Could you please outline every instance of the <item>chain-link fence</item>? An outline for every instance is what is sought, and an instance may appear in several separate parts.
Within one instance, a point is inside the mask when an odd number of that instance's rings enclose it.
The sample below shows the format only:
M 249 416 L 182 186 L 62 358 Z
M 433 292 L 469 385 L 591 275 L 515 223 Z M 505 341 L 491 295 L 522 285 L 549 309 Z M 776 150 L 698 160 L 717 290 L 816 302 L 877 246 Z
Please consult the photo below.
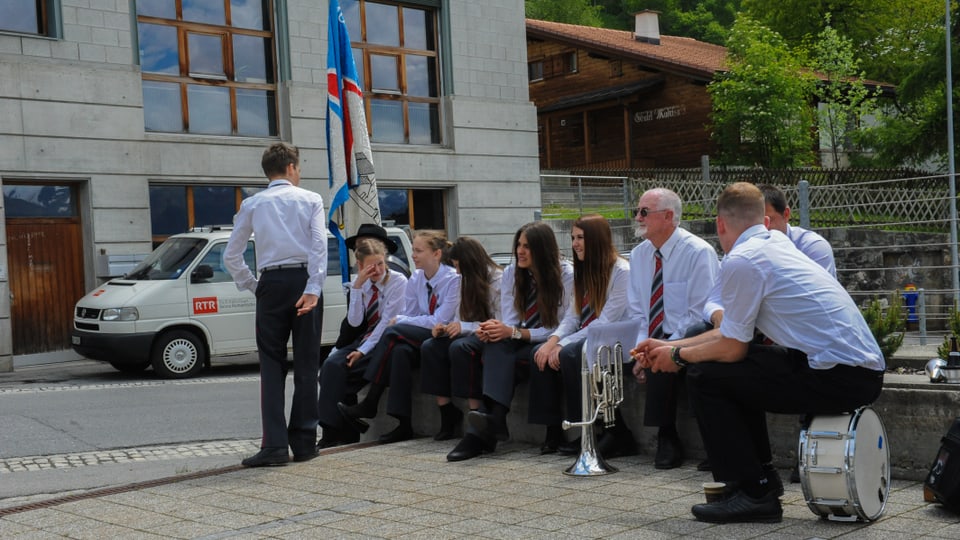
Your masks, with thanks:
M 791 223 L 812 229 L 823 235 L 833 246 L 839 280 L 858 303 L 902 295 L 909 323 L 920 330 L 941 334 L 954 310 L 958 291 L 953 288 L 951 258 L 949 177 L 945 175 L 919 175 L 913 170 L 854 170 L 848 171 L 717 169 L 662 169 L 623 171 L 619 174 L 575 175 L 549 174 L 542 175 L 542 196 L 543 218 L 552 222 L 562 250 L 569 254 L 571 221 L 583 213 L 599 213 L 610 219 L 618 249 L 627 253 L 638 241 L 633 234 L 632 213 L 642 192 L 661 186 L 676 191 L 684 203 L 682 225 L 712 243 L 720 252 L 715 230 L 715 200 L 725 187 L 736 180 L 775 184 L 784 192 L 792 210 Z

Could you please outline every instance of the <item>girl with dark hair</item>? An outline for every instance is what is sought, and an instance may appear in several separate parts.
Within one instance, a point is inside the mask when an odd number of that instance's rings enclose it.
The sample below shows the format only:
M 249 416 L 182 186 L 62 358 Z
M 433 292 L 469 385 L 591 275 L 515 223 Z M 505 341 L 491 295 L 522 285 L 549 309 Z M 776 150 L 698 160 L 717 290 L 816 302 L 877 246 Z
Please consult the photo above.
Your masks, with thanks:
M 433 338 L 424 342 L 422 348 L 421 390 L 425 393 L 435 395 L 440 412 L 441 424 L 439 432 L 434 436 L 434 440 L 447 440 L 455 437 L 464 415 L 451 401 L 451 396 L 467 398 L 470 410 L 477 410 L 481 404 L 482 388 L 480 353 L 484 343 L 475 335 L 482 322 L 500 318 L 500 288 L 503 271 L 489 256 L 483 246 L 475 239 L 461 236 L 453 245 L 446 255 L 461 276 L 461 293 L 459 315 L 456 320 L 447 324 L 438 324 L 433 330 Z
M 355 246 L 355 257 L 358 267 L 357 276 L 351 286 L 347 316 L 347 323 L 356 329 L 358 336 L 348 344 L 332 351 L 322 365 L 319 379 L 320 387 L 318 405 L 323 436 L 317 447 L 324 448 L 359 441 L 359 432 L 344 422 L 336 403 L 345 400 L 346 396 L 353 396 L 365 383 L 362 376 L 370 361 L 370 353 L 377 344 L 391 320 L 397 316 L 403 306 L 404 294 L 407 278 L 402 274 L 386 267 L 387 245 L 381 240 L 370 236 L 358 239 L 350 238 L 348 242 Z
M 371 382 L 364 400 L 355 405 L 338 404 L 340 411 L 353 427 L 362 433 L 370 426 L 365 420 L 376 416 L 380 398 L 388 385 L 392 388 L 388 398 L 387 413 L 399 420 L 398 427 L 378 439 L 382 444 L 407 440 L 413 436 L 412 419 L 412 370 L 419 366 L 421 345 L 432 333 L 437 324 L 446 324 L 455 319 L 460 299 L 460 277 L 452 267 L 442 263 L 445 251 L 451 246 L 442 231 L 423 230 L 413 233 L 412 254 L 416 269 L 406 284 L 404 310 L 391 323 L 371 353 L 371 359 L 364 373 L 364 379 Z
M 579 440 L 561 444 L 562 436 L 561 423 L 563 419 L 561 405 L 561 392 L 566 398 L 566 418 L 572 421 L 580 421 L 582 414 L 581 391 L 582 351 L 589 325 L 595 322 L 601 324 L 620 321 L 628 314 L 627 290 L 629 283 L 629 263 L 619 256 L 613 243 L 611 227 L 605 218 L 595 213 L 579 217 L 573 224 L 571 235 L 574 264 L 574 299 L 560 324 L 536 352 L 531 367 L 529 406 L 529 422 L 547 426 L 547 439 L 542 450 L 548 452 L 559 450 L 564 454 L 577 454 L 580 450 Z M 617 409 L 616 428 L 610 432 L 606 442 L 598 440 L 598 449 L 605 458 L 636 453 L 636 444 Z
M 459 461 L 473 458 L 485 451 L 494 451 L 497 440 L 506 440 L 508 436 L 506 417 L 513 398 L 517 374 L 524 376 L 529 370 L 526 364 L 532 359 L 534 347 L 549 337 L 558 325 L 570 302 L 573 285 L 573 267 L 568 263 L 561 263 L 559 251 L 553 230 L 544 222 L 534 222 L 522 226 L 514 236 L 513 251 L 516 261 L 504 270 L 501 285 L 501 319 L 483 322 L 475 334 L 484 344 L 482 355 L 483 401 L 479 410 L 469 412 L 467 433 L 446 458 L 450 461 Z

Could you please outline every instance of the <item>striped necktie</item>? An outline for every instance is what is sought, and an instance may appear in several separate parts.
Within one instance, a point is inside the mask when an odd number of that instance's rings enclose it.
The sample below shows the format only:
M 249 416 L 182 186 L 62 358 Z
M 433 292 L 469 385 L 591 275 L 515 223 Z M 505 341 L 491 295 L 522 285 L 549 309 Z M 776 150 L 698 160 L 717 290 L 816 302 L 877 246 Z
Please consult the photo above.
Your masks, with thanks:
M 649 317 L 650 322 L 648 332 L 648 337 L 659 339 L 663 338 L 664 334 L 662 326 L 664 318 L 663 303 L 663 286 L 662 263 L 662 255 L 660 251 L 656 249 L 655 254 L 655 270 L 651 290 Z
M 428 309 L 430 315 L 434 314 L 435 310 L 437 306 L 438 299 L 433 291 L 433 287 L 428 281 L 426 285 L 428 296 Z
M 541 326 L 539 310 L 538 308 L 536 284 L 531 275 L 530 286 L 527 293 L 523 325 L 524 328 L 535 328 Z
M 379 292 L 377 286 L 373 285 L 371 288 L 372 292 L 364 314 L 367 324 L 368 331 L 364 336 L 364 338 L 368 337 L 372 334 L 380 319 L 379 300 Z
M 584 295 L 581 305 L 580 318 L 580 328 L 583 329 L 596 319 L 596 315 L 590 304 L 590 300 L 589 295 Z

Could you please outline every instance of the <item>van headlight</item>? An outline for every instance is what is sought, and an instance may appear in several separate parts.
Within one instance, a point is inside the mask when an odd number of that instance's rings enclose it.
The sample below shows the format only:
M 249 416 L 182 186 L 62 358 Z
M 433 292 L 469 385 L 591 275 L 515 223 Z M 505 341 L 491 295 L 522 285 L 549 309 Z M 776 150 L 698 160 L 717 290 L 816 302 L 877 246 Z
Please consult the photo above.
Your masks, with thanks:
M 121 308 L 108 308 L 103 310 L 101 318 L 104 321 L 134 321 L 138 320 L 139 316 L 138 310 L 134 307 L 125 307 Z

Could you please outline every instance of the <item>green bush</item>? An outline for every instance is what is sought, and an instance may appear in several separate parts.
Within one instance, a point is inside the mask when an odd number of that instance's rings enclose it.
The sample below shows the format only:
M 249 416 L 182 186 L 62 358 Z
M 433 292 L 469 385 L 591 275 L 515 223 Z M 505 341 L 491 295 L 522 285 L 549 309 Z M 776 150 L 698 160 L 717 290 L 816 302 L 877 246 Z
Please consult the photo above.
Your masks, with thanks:
M 876 297 L 867 304 L 862 310 L 863 315 L 880 348 L 885 359 L 889 360 L 898 349 L 902 346 L 906 323 L 902 310 L 903 301 L 899 291 L 895 291 L 891 296 L 885 312 L 883 303 Z
M 955 305 L 950 317 L 949 322 L 950 333 L 944 337 L 942 344 L 938 348 L 937 353 L 940 358 L 947 360 L 950 349 L 950 337 L 954 335 L 960 335 L 960 312 Z

